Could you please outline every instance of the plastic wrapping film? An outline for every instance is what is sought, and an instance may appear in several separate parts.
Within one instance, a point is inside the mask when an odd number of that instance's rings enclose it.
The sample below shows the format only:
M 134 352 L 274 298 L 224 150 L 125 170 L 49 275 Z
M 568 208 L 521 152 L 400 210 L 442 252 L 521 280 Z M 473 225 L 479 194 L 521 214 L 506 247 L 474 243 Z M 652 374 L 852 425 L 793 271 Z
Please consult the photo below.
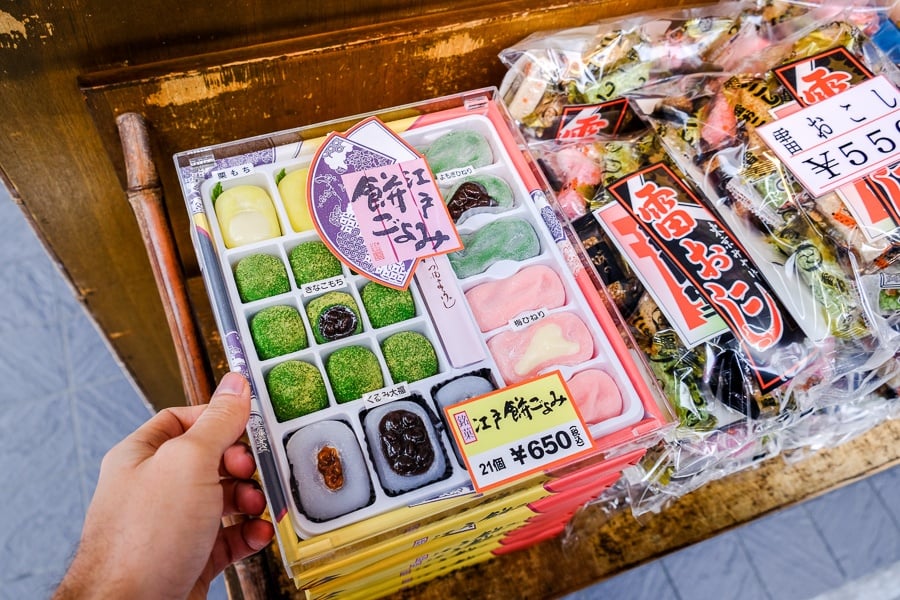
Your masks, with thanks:
M 621 312 L 678 417 L 677 424 L 640 464 L 624 472 L 634 514 L 661 509 L 669 501 L 709 481 L 782 453 L 792 461 L 820 448 L 836 445 L 897 414 L 898 289 L 900 220 L 863 214 L 866 193 L 891 206 L 900 195 L 898 164 L 888 165 L 865 179 L 816 197 L 806 191 L 756 133 L 756 127 L 879 74 L 897 86 L 897 6 L 893 3 L 736 2 L 685 10 L 656 11 L 569 30 L 533 34 L 500 55 L 509 70 L 500 91 L 555 190 L 559 206 L 578 233 L 610 297 Z M 738 323 L 750 315 L 748 290 L 766 292 L 757 296 L 780 321 L 778 341 L 760 335 L 762 321 Z M 830 72 L 842 72 L 840 87 L 812 77 Z
M 771 311 L 754 323 L 741 321 L 746 315 L 719 314 L 710 298 L 715 291 L 755 279 L 760 290 L 766 283 L 740 264 L 750 262 L 713 214 L 698 202 L 688 207 L 697 227 L 688 235 L 672 240 L 642 231 L 639 221 L 640 207 L 629 213 L 633 205 L 614 196 L 633 198 L 634 182 L 655 179 L 650 188 L 657 189 L 672 174 L 685 185 L 683 192 L 699 199 L 700 192 L 690 187 L 681 170 L 667 158 L 658 138 L 650 131 L 632 138 L 535 146 L 535 152 L 553 173 L 573 173 L 569 160 L 576 154 L 606 176 L 581 187 L 595 213 L 577 220 L 575 226 L 586 235 L 585 240 L 620 311 L 678 417 L 678 425 L 650 461 L 672 460 L 671 468 L 665 468 L 667 485 L 692 488 L 710 478 L 773 454 L 771 441 L 758 450 L 747 447 L 803 415 L 798 406 L 811 403 L 805 398 L 820 384 L 820 376 L 829 357 L 808 337 L 769 291 L 764 294 Z M 732 264 L 705 287 L 690 269 L 688 254 L 678 254 L 678 248 L 693 244 L 717 245 L 723 247 L 722 260 Z M 772 316 L 781 324 L 771 344 L 767 336 L 753 336 L 753 329 L 772 331 Z M 663 265 L 646 260 L 657 254 L 665 256 Z M 666 315 L 679 320 L 679 327 L 673 327 Z M 691 319 L 682 319 L 681 309 L 691 313 Z M 638 277 L 633 264 L 644 271 Z

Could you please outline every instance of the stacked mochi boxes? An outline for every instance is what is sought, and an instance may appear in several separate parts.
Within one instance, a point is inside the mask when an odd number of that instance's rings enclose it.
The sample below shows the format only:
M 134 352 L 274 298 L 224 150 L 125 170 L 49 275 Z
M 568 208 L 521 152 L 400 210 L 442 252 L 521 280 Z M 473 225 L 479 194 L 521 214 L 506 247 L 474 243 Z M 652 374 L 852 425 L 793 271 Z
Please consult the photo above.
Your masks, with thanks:
M 638 461 L 667 419 L 644 370 L 559 219 L 494 88 L 399 108 L 375 116 L 425 159 L 439 194 L 453 226 L 457 247 L 416 260 L 404 286 L 386 284 L 402 270 L 393 266 L 372 269 L 351 208 L 326 208 L 343 191 L 335 174 L 380 164 L 379 151 L 327 134 L 355 129 L 368 115 L 180 153 L 174 158 L 193 223 L 193 240 L 231 368 L 246 374 L 255 392 L 249 431 L 286 570 L 311 598 L 373 596 L 417 584 L 456 568 L 528 546 L 560 533 L 576 510 L 614 484 L 625 467 Z M 537 421 L 566 404 L 581 426 L 556 432 L 556 441 L 581 447 L 570 459 L 544 462 L 490 485 L 479 485 L 473 469 L 501 470 L 516 462 L 516 455 L 482 464 L 470 459 L 449 415 L 464 402 L 476 433 L 491 428 L 515 432 L 519 420 Z M 535 397 L 503 412 L 477 412 L 492 399 L 538 380 L 558 382 L 553 404 Z

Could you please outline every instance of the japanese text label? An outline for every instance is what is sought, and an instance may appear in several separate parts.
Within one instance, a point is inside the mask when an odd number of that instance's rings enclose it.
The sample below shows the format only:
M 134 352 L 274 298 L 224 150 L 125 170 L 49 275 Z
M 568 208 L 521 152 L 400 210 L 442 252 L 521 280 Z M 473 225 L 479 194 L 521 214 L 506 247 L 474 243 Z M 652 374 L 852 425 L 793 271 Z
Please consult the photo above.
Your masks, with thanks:
M 557 370 L 552 373 L 445 408 L 447 421 L 465 460 L 475 488 L 480 492 L 542 470 L 591 451 L 593 442 L 560 374 Z
M 608 187 L 609 192 L 640 226 L 642 231 L 663 256 L 718 314 L 734 334 L 754 368 L 754 375 L 761 390 L 770 391 L 785 382 L 790 376 L 765 367 L 768 358 L 781 347 L 803 337 L 800 330 L 776 299 L 766 282 L 749 259 L 738 241 L 713 215 L 666 165 L 658 163 L 619 180 Z
M 811 194 L 815 198 L 900 160 L 900 93 L 884 76 L 879 76 L 778 120 L 757 128 L 759 134 Z
M 310 212 L 317 231 L 332 252 L 355 272 L 387 286 L 404 289 L 408 287 L 416 266 L 422 258 L 459 250 L 462 245 L 430 170 L 421 154 L 416 152 L 376 117 L 372 117 L 351 128 L 346 135 L 331 133 L 318 149 L 311 165 L 307 185 Z
M 642 225 L 620 203 L 610 202 L 596 211 L 596 217 L 665 315 L 668 321 L 676 330 L 681 340 L 690 348 L 728 330 L 725 323 L 715 310 L 686 279 L 679 269 L 673 268 L 650 237 L 644 233 Z M 704 209 L 694 206 L 686 209 L 693 211 Z M 705 215 L 701 214 L 697 216 L 702 219 Z
M 250 163 L 246 163 L 212 171 L 211 178 L 216 181 L 224 181 L 253 174 L 256 171 L 254 165 Z
M 443 208 L 443 201 L 423 157 L 413 161 L 382 166 L 360 172 L 348 173 L 341 177 L 350 197 L 350 205 L 356 217 L 365 244 L 374 265 L 383 266 L 444 252 L 446 248 L 453 247 L 455 240 L 451 235 L 453 227 L 448 214 Z
M 564 107 L 557 124 L 557 130 L 554 137 L 559 140 L 566 140 L 595 137 L 599 134 L 612 135 L 626 133 L 635 128 L 635 124 L 639 123 L 626 99 L 620 98 L 602 104 L 586 105 L 568 105 Z
M 401 382 L 389 387 L 383 388 L 366 393 L 362 397 L 367 408 L 371 408 L 395 400 L 408 397 L 410 393 L 407 382 Z

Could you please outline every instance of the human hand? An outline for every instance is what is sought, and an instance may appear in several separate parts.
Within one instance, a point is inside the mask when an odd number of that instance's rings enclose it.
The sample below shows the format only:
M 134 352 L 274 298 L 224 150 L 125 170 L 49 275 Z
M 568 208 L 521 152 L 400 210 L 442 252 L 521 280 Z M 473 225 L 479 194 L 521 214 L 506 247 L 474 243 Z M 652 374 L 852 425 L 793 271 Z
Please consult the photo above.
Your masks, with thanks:
M 108 452 L 102 462 L 98 485 L 86 515 L 80 546 L 75 558 L 55 598 L 205 598 L 211 581 L 228 565 L 260 550 L 271 540 L 275 530 L 270 522 L 254 517 L 224 528 L 220 519 L 227 515 L 260 515 L 265 507 L 265 497 L 251 478 L 256 466 L 249 448 L 239 441 L 249 418 L 250 394 L 248 382 L 236 372 L 224 376 L 208 405 L 172 408 L 161 411 Z

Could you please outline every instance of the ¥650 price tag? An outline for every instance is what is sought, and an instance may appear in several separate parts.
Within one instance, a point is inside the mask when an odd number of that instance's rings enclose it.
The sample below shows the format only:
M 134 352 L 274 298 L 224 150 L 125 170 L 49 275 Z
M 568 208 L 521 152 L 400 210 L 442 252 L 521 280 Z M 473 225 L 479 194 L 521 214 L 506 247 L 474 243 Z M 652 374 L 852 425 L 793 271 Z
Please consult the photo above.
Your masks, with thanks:
M 816 197 L 900 160 L 900 93 L 883 75 L 858 84 L 852 88 L 757 129 L 759 134 L 811 194 Z
M 559 371 L 448 407 L 444 410 L 451 430 L 461 450 L 476 489 L 480 492 L 543 470 L 591 451 L 593 447 L 593 441 L 569 394 Z

